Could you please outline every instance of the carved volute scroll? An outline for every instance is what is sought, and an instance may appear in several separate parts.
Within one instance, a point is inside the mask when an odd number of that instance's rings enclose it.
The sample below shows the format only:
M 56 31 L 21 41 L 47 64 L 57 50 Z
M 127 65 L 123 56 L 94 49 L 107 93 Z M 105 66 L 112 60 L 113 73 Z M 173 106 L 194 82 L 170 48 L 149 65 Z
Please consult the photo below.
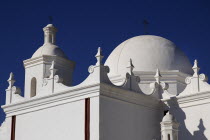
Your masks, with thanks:
M 185 89 L 182 93 L 179 94 L 179 96 L 183 96 L 192 94 L 205 91 L 210 90 L 210 86 L 207 82 L 208 79 L 206 75 L 204 74 L 199 74 L 200 67 L 199 69 L 198 65 L 198 61 L 196 59 L 194 62 L 194 66 L 192 68 L 194 72 L 194 73 L 191 77 L 187 77 L 185 80 L 185 82 L 187 85 Z

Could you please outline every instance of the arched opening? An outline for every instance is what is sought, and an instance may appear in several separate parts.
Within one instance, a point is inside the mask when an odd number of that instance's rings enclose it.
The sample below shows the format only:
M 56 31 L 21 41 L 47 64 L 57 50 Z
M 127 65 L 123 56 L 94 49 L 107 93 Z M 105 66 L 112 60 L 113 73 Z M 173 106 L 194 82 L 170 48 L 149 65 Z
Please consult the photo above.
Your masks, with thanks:
M 168 140 L 170 140 L 170 134 L 168 134 Z
M 34 76 L 31 80 L 31 95 L 29 96 L 33 97 L 36 96 L 37 84 L 36 78 Z

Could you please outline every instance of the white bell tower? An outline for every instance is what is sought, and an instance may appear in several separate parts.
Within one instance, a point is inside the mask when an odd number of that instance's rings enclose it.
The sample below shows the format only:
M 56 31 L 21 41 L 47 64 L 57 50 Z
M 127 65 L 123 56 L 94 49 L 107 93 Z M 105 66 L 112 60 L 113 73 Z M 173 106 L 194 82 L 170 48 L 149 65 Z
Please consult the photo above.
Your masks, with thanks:
M 161 123 L 161 140 L 178 140 L 178 130 L 179 124 L 176 120 L 173 115 L 172 115 L 168 112 L 163 118 L 163 119 Z
M 47 26 L 43 28 L 44 34 L 44 44 L 35 52 L 31 58 L 24 61 L 25 73 L 25 96 L 26 98 L 30 98 L 36 96 L 41 96 L 39 93 L 43 83 L 43 79 L 49 77 L 50 73 L 49 69 L 52 64 L 53 60 L 54 61 L 54 65 L 57 70 L 56 73 L 57 74 L 63 79 L 63 84 L 68 85 L 68 86 L 72 84 L 72 75 L 75 63 L 69 59 L 59 47 L 55 45 L 56 39 L 56 34 L 57 30 L 52 24 L 48 24 Z

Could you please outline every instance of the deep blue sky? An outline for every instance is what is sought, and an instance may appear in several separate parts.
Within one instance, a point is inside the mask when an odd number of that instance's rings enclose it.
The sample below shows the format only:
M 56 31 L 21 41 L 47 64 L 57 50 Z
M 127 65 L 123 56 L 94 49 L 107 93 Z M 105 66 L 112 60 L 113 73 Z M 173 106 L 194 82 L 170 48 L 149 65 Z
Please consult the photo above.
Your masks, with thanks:
M 0 104 L 3 105 L 5 101 L 5 90 L 8 86 L 7 81 L 10 71 L 14 72 L 16 81 L 15 85 L 21 87 L 23 92 L 24 82 L 24 70 L 22 61 L 31 57 L 34 52 L 43 44 L 43 33 L 42 28 L 49 23 L 48 16 L 53 16 L 54 19 L 53 24 L 58 28 L 57 39 L 57 45 L 64 50 L 71 60 L 76 61 L 76 67 L 74 75 L 74 79 L 75 85 L 85 79 L 88 74 L 87 70 L 88 66 L 95 63 L 95 54 L 98 47 L 102 47 L 105 59 L 118 44 L 131 37 L 144 34 L 144 30 L 142 22 L 146 18 L 149 22 L 149 34 L 162 36 L 172 41 L 187 54 L 192 63 L 194 59 L 198 59 L 200 70 L 210 76 L 210 63 L 209 59 L 210 51 L 210 25 L 210 0 L 129 0 L 125 1 L 121 0 L 88 1 L 54 0 L 46 1 L 42 0 L 30 1 L 0 1 L 0 62 L 1 66 L 0 73 Z M 2 109 L 0 112 L 0 122 L 2 122 L 4 117 Z

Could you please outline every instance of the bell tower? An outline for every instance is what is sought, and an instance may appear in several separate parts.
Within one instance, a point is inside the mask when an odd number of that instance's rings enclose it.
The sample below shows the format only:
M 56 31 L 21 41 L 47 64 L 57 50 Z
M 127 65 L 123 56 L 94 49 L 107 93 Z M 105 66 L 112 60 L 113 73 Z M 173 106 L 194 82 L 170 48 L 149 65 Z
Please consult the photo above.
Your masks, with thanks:
M 178 140 L 178 130 L 179 124 L 176 120 L 173 115 L 172 115 L 168 112 L 163 118 L 163 119 L 161 123 L 161 140 Z
M 23 61 L 25 70 L 25 95 L 23 95 L 27 98 L 30 98 L 36 96 L 42 96 L 39 92 L 41 89 L 43 83 L 43 79 L 49 77 L 50 75 L 50 65 L 51 67 L 53 60 L 54 62 L 54 67 L 57 69 L 56 74 L 60 74 L 59 75 L 63 80 L 63 84 L 70 86 L 72 83 L 72 75 L 75 64 L 73 61 L 69 60 L 67 56 L 64 53 L 56 44 L 56 34 L 57 30 L 52 24 L 48 24 L 47 26 L 43 28 L 44 34 L 44 44 L 35 52 L 31 58 Z

